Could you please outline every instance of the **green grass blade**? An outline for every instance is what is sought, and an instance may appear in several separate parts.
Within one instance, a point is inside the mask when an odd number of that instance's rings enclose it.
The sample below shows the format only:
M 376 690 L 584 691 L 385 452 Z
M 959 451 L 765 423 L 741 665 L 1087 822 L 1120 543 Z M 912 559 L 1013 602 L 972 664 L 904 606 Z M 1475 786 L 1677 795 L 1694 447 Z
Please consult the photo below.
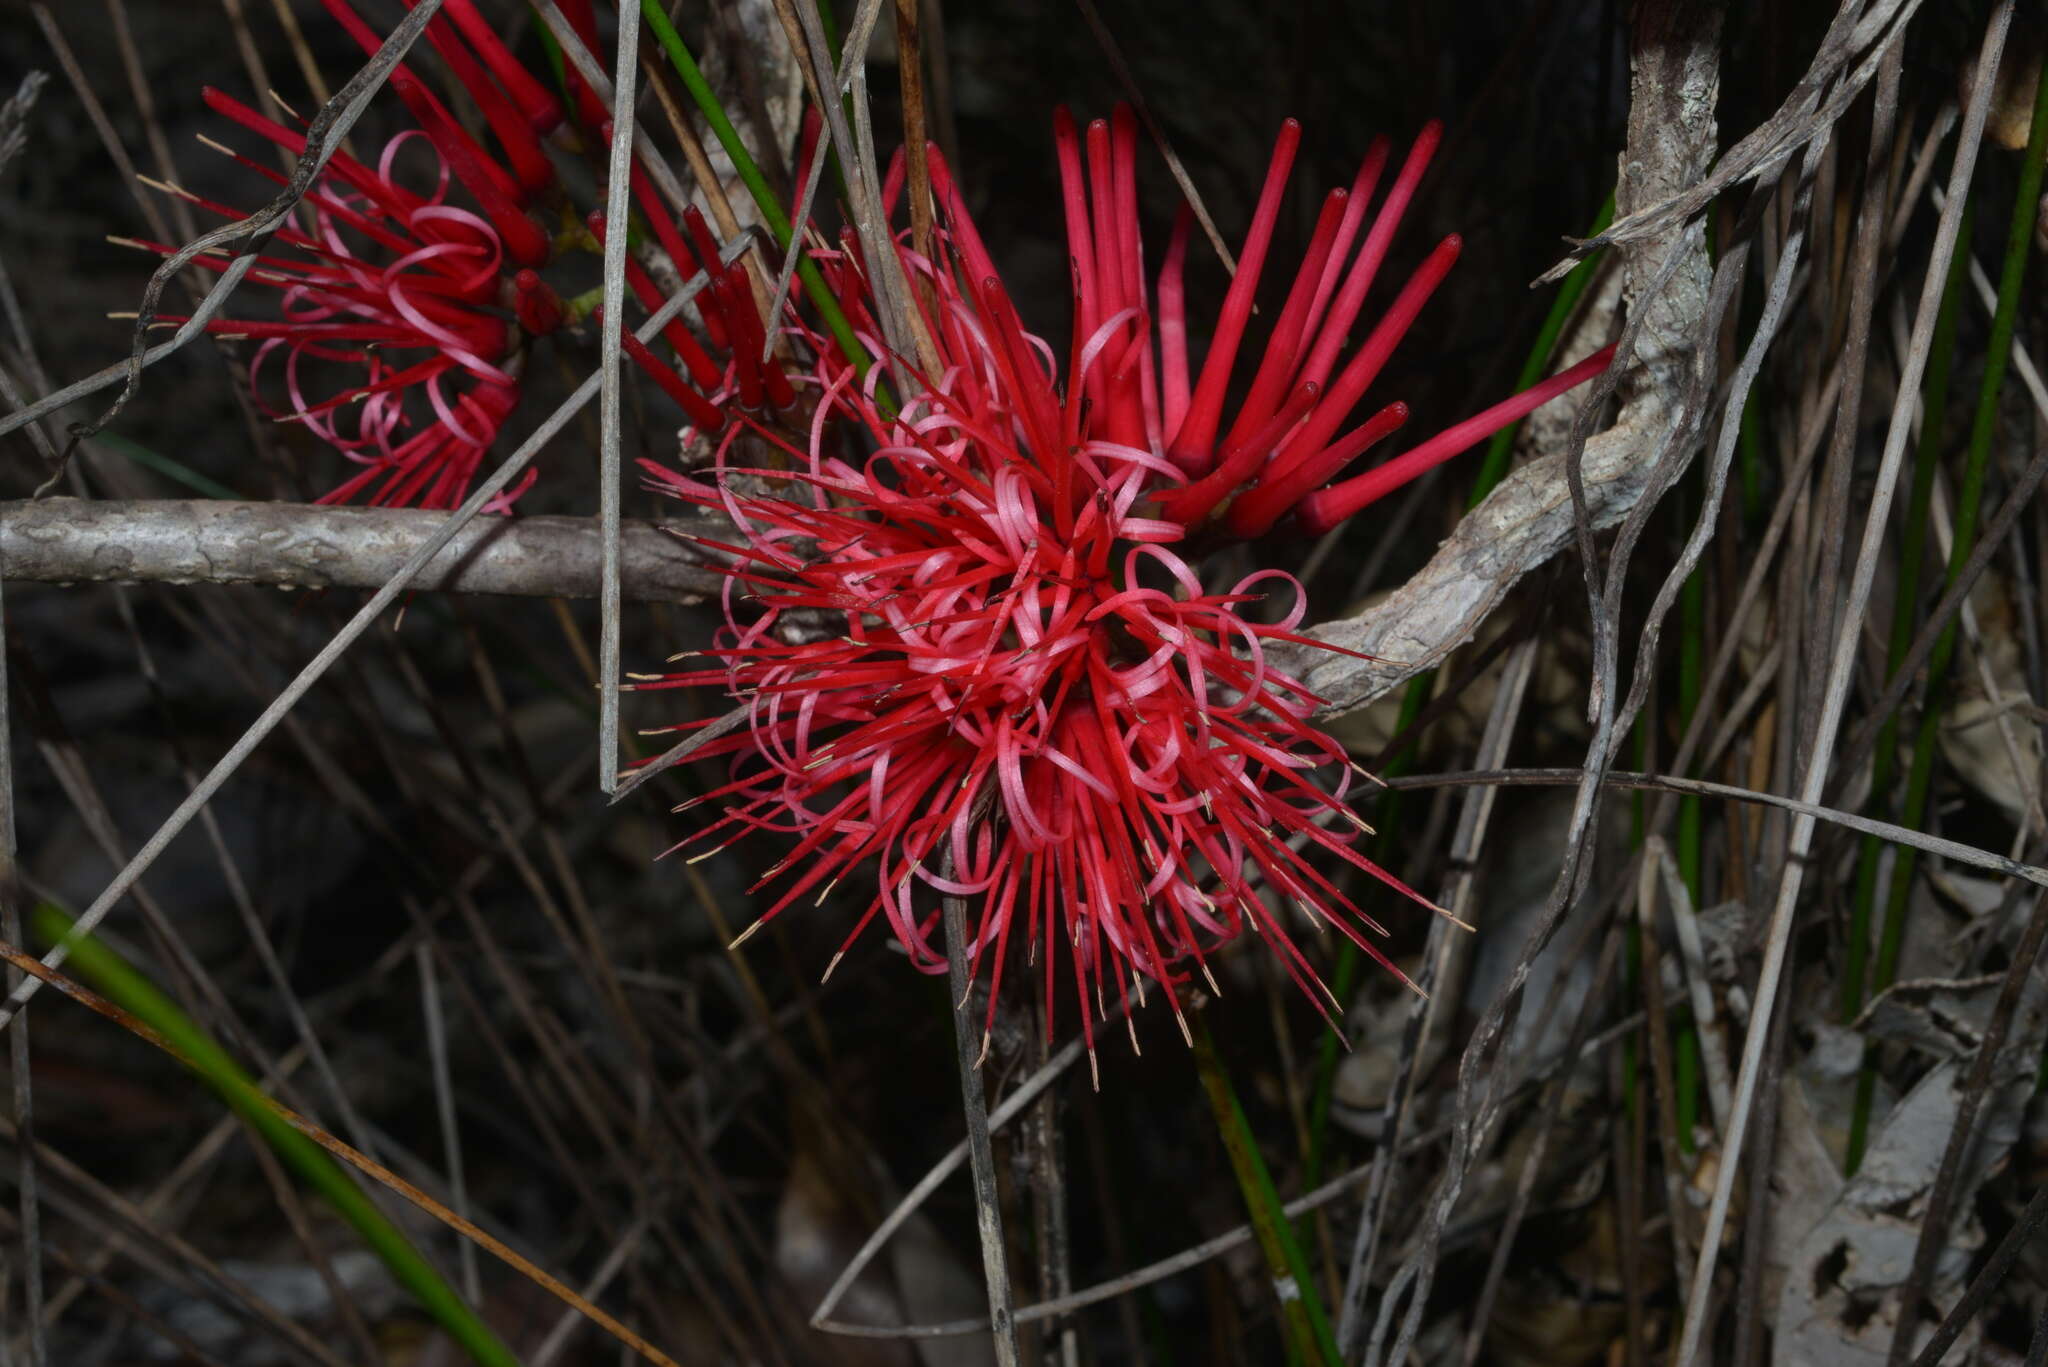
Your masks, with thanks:
M 659 0 L 642 0 L 643 17 L 661 45 L 677 75 L 704 116 L 756 204 L 763 221 L 780 246 L 787 249 L 793 238 L 793 227 L 782 204 L 744 144 Z M 858 375 L 864 378 L 872 363 L 808 252 L 799 254 L 797 269 L 807 297 L 845 355 L 854 364 Z
M 177 461 L 158 453 L 114 432 L 102 431 L 93 439 L 96 443 L 139 466 L 208 498 L 238 501 L 245 499 L 245 495 Z
M 325 1197 L 433 1319 L 482 1367 L 519 1367 L 517 1358 L 328 1154 L 283 1118 L 276 1105 L 198 1024 L 131 965 L 93 936 L 73 934 L 73 919 L 46 903 L 34 914 L 38 931 L 53 943 L 64 943 L 78 975 L 167 1040 L 186 1064 L 311 1187 Z
M 1196 1066 L 1246 1205 L 1257 1240 L 1273 1278 L 1290 1340 L 1290 1355 L 1298 1352 L 1303 1360 L 1318 1367 L 1341 1367 L 1334 1337 L 1304 1253 L 1260 1153 L 1249 1124 L 1202 1015 L 1196 1012 L 1189 1021 Z

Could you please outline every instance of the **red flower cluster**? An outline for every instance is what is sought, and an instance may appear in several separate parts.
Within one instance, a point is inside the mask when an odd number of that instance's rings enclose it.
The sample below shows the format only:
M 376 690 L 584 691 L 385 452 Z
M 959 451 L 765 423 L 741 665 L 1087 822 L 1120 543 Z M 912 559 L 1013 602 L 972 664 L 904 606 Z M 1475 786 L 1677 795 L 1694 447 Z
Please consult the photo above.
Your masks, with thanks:
M 483 116 L 497 151 L 487 150 L 403 64 L 388 80 L 417 126 L 392 138 L 371 167 L 337 150 L 306 200 L 308 225 L 281 229 L 250 279 L 277 289 L 279 319 L 217 319 L 210 331 L 260 341 L 253 370 L 282 361 L 285 416 L 299 421 L 363 468 L 320 501 L 452 508 L 464 498 L 482 459 L 519 401 L 528 341 L 578 321 L 594 301 L 564 301 L 541 275 L 561 245 L 589 247 L 591 239 L 572 231 L 558 241 L 541 224 L 569 207 L 550 152 L 599 149 L 610 139 L 609 113 L 583 83 L 566 83 L 579 139 L 569 135 L 564 107 L 510 52 L 469 0 L 447 0 L 424 34 Z M 678 224 L 636 163 L 632 187 L 641 215 L 682 276 L 709 264 L 717 277 L 701 311 L 714 345 L 733 344 L 733 361 L 718 363 L 679 320 L 663 334 L 690 379 L 628 334 L 627 351 L 705 431 L 722 427 L 728 397 L 751 409 L 790 399 L 786 378 L 759 359 L 766 339 L 740 267 L 720 268 L 715 244 L 693 208 Z M 217 90 L 205 92 L 210 108 L 295 155 L 304 151 L 305 137 Z M 330 13 L 367 52 L 382 42 L 346 0 L 324 0 Z M 591 0 L 566 0 L 562 8 L 588 43 L 596 40 Z M 663 296 L 636 260 L 630 266 L 638 299 L 652 311 Z M 401 182 L 401 160 L 417 176 L 422 158 L 431 165 L 432 190 L 423 194 Z M 535 479 L 532 470 L 494 502 L 492 511 L 506 511 Z M 277 183 L 284 178 L 250 158 L 228 152 L 238 163 Z M 186 195 L 213 213 L 240 220 L 242 211 Z M 474 208 L 451 202 L 451 179 Z M 224 270 L 221 258 L 201 258 L 199 264 Z
M 1093 1045 L 1087 1005 L 1150 979 L 1168 988 L 1247 926 L 1263 935 L 1304 990 L 1329 996 L 1290 932 L 1285 903 L 1332 924 L 1384 965 L 1372 918 L 1318 866 L 1334 858 L 1418 901 L 1423 899 L 1353 848 L 1361 823 L 1344 801 L 1354 766 L 1311 721 L 1320 700 L 1266 659 L 1274 642 L 1303 643 L 1301 586 L 1279 570 L 1259 571 L 1219 590 L 1203 584 L 1188 545 L 1261 535 L 1286 518 L 1318 531 L 1607 366 L 1607 352 L 1363 475 L 1321 488 L 1406 419 L 1395 403 L 1347 430 L 1344 425 L 1456 255 L 1456 237 L 1433 253 L 1340 371 L 1347 337 L 1438 137 L 1425 130 L 1353 254 L 1387 149 L 1375 145 L 1352 188 L 1330 195 L 1243 401 L 1225 423 L 1225 402 L 1300 130 L 1287 124 L 1202 368 L 1191 376 L 1184 303 L 1185 217 L 1177 227 L 1151 302 L 1138 223 L 1133 123 L 1124 111 L 1079 135 L 1063 114 L 1057 128 L 1077 317 L 1063 375 L 1050 346 L 1026 331 L 941 159 L 931 161 L 941 223 L 934 261 L 898 246 L 940 368 L 892 356 L 861 377 L 821 340 L 809 445 L 782 444 L 793 468 L 738 468 L 724 444 L 714 483 L 663 476 L 666 488 L 730 518 L 740 538 L 705 543 L 729 559 L 728 630 L 707 654 L 715 663 L 660 686 L 722 686 L 747 706 L 751 727 L 699 750 L 729 759 L 725 813 L 682 845 L 776 831 L 796 844 L 755 886 L 782 885 L 756 926 L 873 863 L 875 888 L 845 945 L 881 915 L 921 969 L 944 971 L 937 910 L 917 889 L 976 900 L 973 964 L 999 986 L 1015 940 L 1044 960 L 1048 1013 L 1057 977 L 1070 976 Z M 826 260 L 850 305 L 869 295 L 851 249 Z

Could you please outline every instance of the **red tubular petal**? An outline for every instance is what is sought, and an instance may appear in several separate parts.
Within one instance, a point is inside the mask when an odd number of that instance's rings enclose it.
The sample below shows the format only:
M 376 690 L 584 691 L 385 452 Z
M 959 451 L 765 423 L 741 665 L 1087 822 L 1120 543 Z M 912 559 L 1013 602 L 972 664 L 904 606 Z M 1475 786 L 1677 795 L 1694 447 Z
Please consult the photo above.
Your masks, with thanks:
M 973 220 L 967 209 L 944 155 L 935 143 L 927 143 L 927 164 L 935 201 L 963 264 L 970 286 L 979 282 L 998 279 L 996 269 Z
M 1096 329 L 1104 315 L 1100 305 L 1090 217 L 1078 139 L 1071 116 L 1063 106 L 1055 111 L 1054 132 L 1061 179 L 1069 253 L 1076 300 L 1074 326 L 1076 347 Z
M 1327 196 L 1295 280 L 1276 323 L 1259 368 L 1238 415 L 1222 445 L 1220 455 L 1226 462 L 1239 442 L 1266 422 L 1286 394 L 1288 378 L 1293 372 L 1314 289 L 1322 277 L 1324 265 L 1332 249 L 1341 217 L 1348 211 L 1349 194 L 1338 188 Z
M 1412 276 L 1395 301 L 1303 427 L 1274 460 L 1273 478 L 1282 477 L 1323 449 L 1375 379 L 1459 254 L 1463 240 L 1454 234 L 1444 239 Z
M 548 260 L 551 243 L 546 233 L 523 213 L 517 202 L 517 192 L 505 170 L 490 160 L 433 96 L 401 70 L 393 72 L 388 82 L 405 102 L 456 178 L 464 185 L 499 235 L 508 256 L 522 266 L 540 266 Z
M 1184 419 L 1189 403 L 1190 376 L 1188 363 L 1184 275 L 1188 241 L 1193 218 L 1192 211 L 1184 204 L 1177 213 L 1158 283 L 1159 328 L 1162 366 L 1161 385 L 1162 427 L 1165 432 L 1176 432 Z
M 661 333 L 684 362 L 696 383 L 706 389 L 715 389 L 722 379 L 724 371 L 708 355 L 680 317 L 671 320 Z M 665 301 L 662 290 L 638 261 L 629 252 L 624 263 L 627 283 L 644 309 L 650 313 L 658 311 Z M 606 224 L 602 211 L 594 211 L 586 217 L 586 224 L 602 246 L 606 236 Z
M 521 269 L 515 277 L 515 315 L 522 329 L 531 335 L 546 335 L 560 327 L 564 319 L 564 308 L 554 290 L 532 269 Z
M 400 97 L 456 177 L 480 203 L 497 200 L 517 207 L 523 196 L 511 173 L 488 155 L 430 90 L 401 67 L 392 73 L 388 84 Z
M 630 188 L 636 203 L 651 226 L 657 240 L 670 259 L 680 279 L 687 281 L 700 269 L 700 264 L 679 231 L 666 205 L 656 192 L 636 155 L 630 162 Z M 612 125 L 608 120 L 601 131 L 601 135 L 609 143 Z
M 560 101 L 513 56 L 494 30 L 474 8 L 473 0 L 444 0 L 442 12 L 452 20 L 520 110 L 536 135 L 545 136 L 559 126 L 564 116 Z
M 1441 140 L 1442 124 L 1434 120 L 1421 130 L 1390 193 L 1374 220 L 1373 226 L 1312 348 L 1300 378 L 1326 381 L 1411 199 Z
M 573 29 L 582 39 L 586 46 L 595 51 L 598 41 L 598 33 L 592 0 L 559 0 L 558 7 Z
M 707 433 L 721 430 L 725 420 L 723 413 L 705 398 L 689 387 L 679 375 L 640 341 L 631 329 L 621 329 L 622 351 L 684 410 L 694 424 Z M 593 315 L 601 320 L 602 308 Z
M 1091 222 L 1091 247 L 1097 291 L 1098 325 L 1126 306 L 1117 240 L 1117 212 L 1113 181 L 1113 162 L 1109 124 L 1104 119 L 1094 119 L 1086 129 L 1086 143 L 1089 201 L 1093 210 Z
M 1332 446 L 1283 473 L 1276 472 L 1232 503 L 1225 521 L 1230 534 L 1241 539 L 1251 539 L 1267 533 L 1291 508 L 1350 463 L 1403 425 L 1410 414 L 1407 405 L 1396 401 Z
M 683 218 L 684 228 L 695 250 L 696 259 L 701 270 L 715 270 L 720 260 L 717 242 L 710 232 L 700 211 L 693 204 L 685 207 Z M 707 337 L 714 346 L 729 348 L 729 332 L 722 314 L 717 307 L 711 291 L 701 291 L 696 301 L 704 324 Z
M 693 204 L 684 210 L 684 226 L 694 247 L 700 267 L 706 269 L 715 269 L 720 261 L 717 241 L 710 232 L 701 212 Z
M 903 147 L 899 146 L 891 155 L 890 162 L 884 174 L 880 197 L 882 212 L 885 221 L 894 218 L 897 205 L 902 194 L 907 175 L 907 164 Z
M 1191 528 L 1255 474 L 1274 448 L 1313 405 L 1321 391 L 1313 382 L 1305 382 L 1290 396 L 1286 404 L 1260 430 L 1238 446 L 1218 467 L 1192 485 L 1162 495 L 1160 501 L 1164 516 Z
M 423 200 L 399 187 L 389 185 L 345 152 L 336 150 L 325 168 L 371 198 L 388 214 L 403 221 L 424 204 Z M 304 136 L 275 122 L 217 88 L 205 87 L 202 93 L 208 107 L 241 126 L 298 155 L 303 155 L 307 144 Z
M 795 404 L 796 398 L 794 388 L 779 358 L 772 354 L 764 364 L 764 385 L 769 403 L 777 411 L 787 410 Z
M 1612 344 L 1561 373 L 1445 431 L 1382 466 L 1309 497 L 1300 505 L 1299 520 L 1306 531 L 1317 535 L 1341 523 L 1366 506 L 1434 466 L 1456 456 L 1554 398 L 1601 373 L 1611 362 L 1616 349 Z
M 1375 138 L 1361 164 L 1350 191 L 1344 215 L 1326 263 L 1305 323 L 1304 335 L 1317 337 L 1319 323 L 1332 296 L 1345 276 L 1346 259 L 1388 156 L 1389 144 L 1385 136 Z
M 740 404 L 747 409 L 758 410 L 764 405 L 765 392 L 758 319 L 745 293 L 747 286 L 743 270 L 735 265 L 717 278 L 716 285 L 732 336 L 734 361 Z
M 522 194 L 511 174 L 488 158 L 435 96 L 420 83 L 402 63 L 391 72 L 389 84 L 407 106 L 466 189 L 484 205 L 488 216 L 496 220 L 491 204 L 493 190 L 496 198 L 517 205 Z M 355 12 L 348 0 L 322 0 L 330 14 L 370 56 L 381 48 L 382 40 Z
M 723 370 L 696 339 L 681 318 L 677 316 L 664 329 L 662 335 L 676 351 L 697 384 L 706 389 L 715 389 L 723 377 Z M 629 256 L 626 263 L 629 284 L 649 314 L 658 311 L 665 301 L 662 291 L 640 263 Z
M 1120 307 L 1145 308 L 1142 244 L 1136 198 L 1136 121 L 1128 106 L 1119 105 L 1114 112 L 1111 128 L 1111 172 L 1113 203 L 1114 262 L 1119 278 Z M 1140 448 L 1148 446 L 1147 411 L 1153 392 L 1150 369 L 1151 355 L 1148 323 L 1142 312 L 1121 357 L 1112 370 L 1112 410 L 1109 416 L 1110 440 Z M 1138 365 L 1131 365 L 1133 349 Z M 1156 426 L 1156 414 L 1151 414 L 1152 425 Z
M 792 206 L 801 205 L 804 199 L 809 173 L 823 126 L 822 116 L 816 106 L 807 104 L 803 111 L 796 164 L 796 178 Z
M 735 341 L 735 353 L 742 346 L 751 352 L 768 404 L 778 411 L 789 408 L 795 401 L 795 394 L 780 358 L 769 350 L 767 333 L 758 313 L 748 274 L 743 264 L 736 262 L 726 269 L 730 281 L 728 317 L 737 319 L 736 328 L 744 330 L 745 341 Z
M 1214 461 L 1213 445 L 1231 369 L 1246 325 L 1301 131 L 1299 123 L 1291 118 L 1283 124 L 1254 217 L 1241 250 L 1237 272 L 1232 281 L 1186 417 L 1170 442 L 1169 454 L 1184 468 L 1196 473 L 1206 471 Z
M 440 14 L 429 23 L 424 35 L 449 66 L 483 115 L 510 163 L 513 178 L 521 192 L 520 202 L 554 182 L 554 170 L 522 108 L 502 92 L 470 51 L 463 38 Z M 408 10 L 416 6 L 419 0 L 405 0 Z

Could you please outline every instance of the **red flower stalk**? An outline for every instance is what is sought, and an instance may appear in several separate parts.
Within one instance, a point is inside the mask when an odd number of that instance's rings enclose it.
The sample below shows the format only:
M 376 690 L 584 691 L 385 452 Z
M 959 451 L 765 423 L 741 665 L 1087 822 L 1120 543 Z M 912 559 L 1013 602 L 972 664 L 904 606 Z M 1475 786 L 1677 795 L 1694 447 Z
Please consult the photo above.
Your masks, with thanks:
M 1057 125 L 1077 317 L 1064 377 L 1047 343 L 1026 333 L 936 148 L 930 165 L 941 217 L 935 262 L 897 244 L 939 359 L 937 374 L 886 353 L 872 319 L 866 271 L 851 243 L 820 261 L 878 364 L 864 378 L 820 336 L 809 446 L 783 445 L 795 469 L 738 467 L 726 440 L 711 484 L 658 472 L 666 488 L 730 518 L 738 539 L 705 543 L 728 559 L 727 628 L 706 654 L 714 663 L 651 686 L 723 686 L 748 709 L 750 726 L 697 752 L 729 761 L 722 816 L 682 843 L 719 849 L 751 831 L 780 832 L 795 845 L 754 887 L 781 887 L 753 928 L 873 864 L 875 887 L 834 962 L 879 914 L 922 970 L 945 971 L 936 906 L 918 904 L 914 888 L 974 899 L 972 966 L 991 975 L 991 1009 L 1014 951 L 1043 959 L 1049 1016 L 1056 980 L 1070 976 L 1088 1038 L 1110 992 L 1176 985 L 1250 925 L 1313 999 L 1337 1006 L 1293 938 L 1286 903 L 1332 925 L 1385 966 L 1373 919 L 1324 869 L 1345 864 L 1417 901 L 1424 900 L 1353 847 L 1363 823 L 1344 801 L 1355 767 L 1312 720 L 1320 700 L 1266 658 L 1275 643 L 1305 644 L 1301 586 L 1280 570 L 1260 570 L 1219 591 L 1206 586 L 1182 549 L 1195 537 L 1259 535 L 1289 515 L 1327 525 L 1606 365 L 1607 353 L 1362 477 L 1316 492 L 1406 418 L 1399 403 L 1340 431 L 1457 252 L 1452 238 L 1433 255 L 1339 373 L 1335 363 L 1437 136 L 1427 130 L 1351 258 L 1386 148 L 1376 145 L 1353 188 L 1328 200 L 1244 400 L 1225 423 L 1225 400 L 1299 130 L 1288 123 L 1199 376 L 1188 368 L 1182 220 L 1159 281 L 1156 337 L 1136 213 L 1134 125 L 1124 112 L 1079 137 L 1063 114 Z M 835 419 L 866 439 L 859 455 L 836 439 Z

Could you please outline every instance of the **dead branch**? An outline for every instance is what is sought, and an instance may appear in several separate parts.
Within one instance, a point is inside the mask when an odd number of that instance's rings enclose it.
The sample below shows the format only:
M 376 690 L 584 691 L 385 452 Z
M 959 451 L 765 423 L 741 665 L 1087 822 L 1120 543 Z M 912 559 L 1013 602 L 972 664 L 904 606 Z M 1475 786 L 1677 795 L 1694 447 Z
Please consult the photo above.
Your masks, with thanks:
M 432 511 L 203 500 L 95 501 L 54 498 L 0 503 L 0 574 L 9 580 L 48 583 L 102 582 L 263 584 L 283 588 L 378 588 L 446 522 L 447 514 Z M 413 582 L 416 589 L 525 596 L 596 597 L 599 581 L 600 532 L 594 519 L 542 516 L 480 518 L 463 528 Z M 722 581 L 682 540 L 650 522 L 626 521 L 621 526 L 621 575 L 624 597 L 637 601 L 695 602 L 717 592 Z

